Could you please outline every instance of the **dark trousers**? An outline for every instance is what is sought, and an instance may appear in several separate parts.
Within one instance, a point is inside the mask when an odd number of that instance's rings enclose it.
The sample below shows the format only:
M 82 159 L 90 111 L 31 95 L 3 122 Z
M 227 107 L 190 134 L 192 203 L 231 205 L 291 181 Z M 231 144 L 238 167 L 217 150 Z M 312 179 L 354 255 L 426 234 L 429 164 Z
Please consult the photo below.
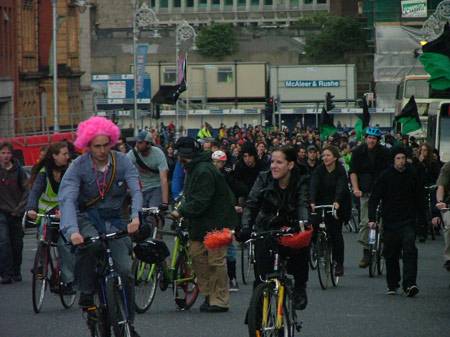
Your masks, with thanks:
M 295 287 L 300 288 L 305 288 L 308 280 L 309 268 L 308 260 L 309 252 L 309 247 L 298 250 L 294 250 L 283 246 L 278 246 L 279 254 L 281 258 L 280 260 L 287 259 L 287 272 L 293 276 L 295 281 Z M 256 260 L 255 269 L 255 278 L 254 287 L 261 283 L 261 279 L 265 279 L 267 274 L 274 272 L 274 256 L 269 252 L 273 243 L 262 241 L 257 241 L 255 245 L 255 256 Z
M 403 278 L 402 287 L 405 289 L 416 284 L 418 257 L 417 249 L 415 245 L 416 234 L 414 226 L 406 226 L 394 231 L 384 229 L 384 255 L 386 263 L 386 276 L 388 288 L 393 289 L 399 287 L 401 278 L 399 260 L 402 253 L 403 267 Z
M 101 243 L 98 242 L 77 250 L 75 256 L 75 283 L 79 291 L 83 293 L 92 293 L 98 289 L 98 282 L 97 267 L 100 259 L 104 258 L 104 249 Z M 109 246 L 114 263 L 115 270 L 119 273 L 125 286 L 127 297 L 130 320 L 134 321 L 134 277 L 131 266 L 132 262 L 131 256 L 132 250 L 132 243 L 130 237 L 125 237 L 118 239 L 109 241 Z M 84 216 L 79 216 L 78 221 L 81 235 L 85 237 L 98 235 L 98 232 L 92 223 Z
M 327 234 L 329 239 L 332 244 L 332 248 L 333 260 L 337 263 L 343 265 L 344 261 L 344 240 L 342 232 L 343 222 L 341 219 L 335 219 L 331 214 L 327 214 L 325 218 L 325 222 Z M 320 222 L 321 222 L 321 217 L 316 216 L 313 220 L 315 230 L 317 230 Z
M 24 232 L 21 225 L 21 219 L 0 211 L 0 276 L 6 277 L 20 274 L 22 261 L 23 242 Z

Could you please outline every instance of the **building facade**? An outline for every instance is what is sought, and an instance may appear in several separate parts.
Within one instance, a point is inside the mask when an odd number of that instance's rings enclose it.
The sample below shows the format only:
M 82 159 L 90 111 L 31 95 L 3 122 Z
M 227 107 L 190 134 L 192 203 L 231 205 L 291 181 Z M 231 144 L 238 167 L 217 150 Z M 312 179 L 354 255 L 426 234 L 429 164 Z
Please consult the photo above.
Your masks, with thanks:
M 53 92 L 51 46 L 52 48 L 52 0 L 39 1 L 33 0 L 5 0 L 0 3 L 0 60 L 0 136 L 13 136 L 26 133 L 48 132 L 53 127 Z M 80 87 L 79 40 L 79 11 L 69 0 L 57 0 L 58 27 L 57 36 L 58 100 L 59 123 L 61 127 L 72 127 L 79 122 L 81 108 Z

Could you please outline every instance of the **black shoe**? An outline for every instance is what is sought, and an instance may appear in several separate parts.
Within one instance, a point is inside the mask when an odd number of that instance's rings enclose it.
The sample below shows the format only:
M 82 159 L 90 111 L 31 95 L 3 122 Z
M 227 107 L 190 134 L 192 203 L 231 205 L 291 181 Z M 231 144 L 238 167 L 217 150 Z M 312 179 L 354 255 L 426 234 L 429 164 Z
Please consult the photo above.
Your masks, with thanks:
M 303 310 L 306 308 L 308 301 L 307 297 L 306 290 L 305 288 L 297 288 L 295 289 L 294 290 L 293 299 L 294 309 L 297 310 Z
M 81 308 L 88 308 L 94 306 L 94 299 L 93 294 L 87 293 L 80 293 L 79 301 L 78 303 Z
M 417 286 L 415 285 L 413 285 L 405 289 L 405 294 L 406 292 L 407 297 L 412 297 L 416 296 L 419 292 L 419 290 Z
M 342 264 L 338 264 L 338 262 L 335 266 L 335 270 L 334 272 L 335 276 L 340 277 L 342 277 L 344 274 L 344 268 Z
M 209 307 L 209 298 L 207 297 L 206 296 L 204 301 L 200 306 L 200 312 L 207 312 L 207 311 Z
M 17 273 L 19 274 L 15 274 L 12 276 L 12 280 L 15 282 L 20 282 L 22 281 L 22 277 L 21 273 Z
M 61 291 L 63 295 L 68 295 L 68 296 L 77 294 L 73 287 L 72 283 L 66 283 L 68 284 L 63 284 L 62 283 L 60 292 Z
M 230 309 L 226 307 L 222 307 L 214 305 L 208 305 L 208 307 L 203 311 L 201 312 L 214 313 L 226 312 Z
M 130 326 L 131 337 L 140 337 L 140 336 L 136 331 L 133 325 Z
M 448 271 L 450 271 L 450 260 L 447 260 L 444 264 L 444 268 Z
M 11 284 L 13 281 L 11 276 L 3 276 L 1 279 L 1 284 Z

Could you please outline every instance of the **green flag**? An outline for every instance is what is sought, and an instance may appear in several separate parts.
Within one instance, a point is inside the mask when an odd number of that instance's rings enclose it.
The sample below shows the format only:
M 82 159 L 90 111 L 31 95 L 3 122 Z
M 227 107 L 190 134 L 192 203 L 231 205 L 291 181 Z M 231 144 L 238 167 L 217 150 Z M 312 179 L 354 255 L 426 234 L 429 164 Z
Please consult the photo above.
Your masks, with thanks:
M 445 90 L 450 88 L 450 25 L 447 23 L 442 34 L 436 39 L 425 44 L 422 48 L 423 53 L 420 58 L 421 63 L 424 65 L 426 72 L 430 74 L 430 80 L 429 80 L 431 87 L 435 90 Z
M 366 99 L 364 96 L 362 103 L 363 114 L 357 115 L 357 117 L 354 128 L 355 129 L 356 139 L 359 141 L 363 139 L 364 137 L 365 129 L 369 126 L 370 122 L 370 115 Z
M 394 120 L 394 124 L 401 124 L 401 134 L 408 135 L 417 131 L 421 130 L 421 126 L 422 127 L 418 112 L 417 105 L 415 101 L 414 96 L 411 97 L 407 104 L 403 108 L 399 115 L 396 116 Z
M 320 135 L 320 139 L 323 141 L 327 139 L 336 132 L 336 128 L 333 121 L 333 116 L 328 114 L 325 108 L 323 108 L 321 115 L 320 127 L 319 129 Z

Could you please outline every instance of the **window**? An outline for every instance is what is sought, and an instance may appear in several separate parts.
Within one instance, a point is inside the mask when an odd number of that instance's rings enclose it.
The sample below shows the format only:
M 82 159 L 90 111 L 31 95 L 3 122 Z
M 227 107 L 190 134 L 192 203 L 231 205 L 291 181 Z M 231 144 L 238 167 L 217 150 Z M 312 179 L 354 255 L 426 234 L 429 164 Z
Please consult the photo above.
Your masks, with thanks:
M 219 68 L 218 71 L 218 82 L 221 83 L 230 83 L 233 79 L 233 71 L 231 67 L 229 68 Z
M 407 80 L 405 83 L 406 87 L 405 94 L 404 98 L 408 98 L 413 95 L 414 95 L 416 99 L 419 98 L 429 98 L 429 84 L 427 80 Z
M 267 6 L 272 6 L 273 5 L 273 1 L 271 0 L 264 0 L 264 5 Z
M 246 0 L 238 0 L 238 7 L 245 7 L 246 5 Z
M 176 73 L 176 68 L 166 68 L 164 71 L 164 83 L 167 84 L 172 83 L 176 83 L 177 78 Z
M 160 0 L 160 8 L 168 8 L 168 0 Z
M 251 0 L 251 6 L 259 6 L 259 0 Z
M 212 0 L 211 3 L 211 7 L 214 8 L 219 8 L 220 6 L 220 0 Z
M 207 6 L 207 0 L 199 0 L 198 3 L 198 7 L 201 8 L 206 8 Z
M 233 6 L 233 0 L 225 0 L 225 6 Z
M 304 4 L 312 4 L 313 2 L 313 0 L 304 0 Z
M 326 4 L 327 2 L 327 0 L 317 0 L 317 3 L 320 4 Z
M 181 6 L 181 0 L 174 0 L 173 3 L 173 7 L 178 8 L 182 7 Z
M 194 6 L 194 0 L 187 0 L 186 3 L 186 7 L 193 8 Z

